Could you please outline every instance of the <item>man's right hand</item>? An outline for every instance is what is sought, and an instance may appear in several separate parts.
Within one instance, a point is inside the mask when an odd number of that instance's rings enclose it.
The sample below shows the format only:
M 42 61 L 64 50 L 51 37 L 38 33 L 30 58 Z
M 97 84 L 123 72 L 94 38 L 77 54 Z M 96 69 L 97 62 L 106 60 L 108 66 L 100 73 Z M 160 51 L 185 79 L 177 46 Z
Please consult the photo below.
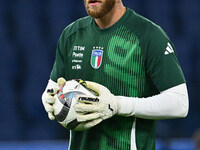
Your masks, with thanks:
M 57 94 L 57 90 L 58 91 L 60 86 L 64 84 L 66 81 L 65 79 L 61 77 L 61 79 L 60 77 L 57 81 L 57 83 L 53 81 L 50 79 L 48 84 L 43 94 L 42 95 L 42 102 L 50 120 L 54 120 L 55 118 L 54 113 L 54 109 L 53 104 L 55 103 L 55 99 L 54 95 Z
M 53 115 L 54 110 L 53 105 L 55 102 L 54 94 L 55 96 L 56 92 L 57 94 L 58 88 L 54 87 L 55 88 L 49 88 L 49 89 L 47 88 L 42 95 L 42 102 L 46 111 L 48 114 L 48 116 L 50 120 L 54 120 L 55 118 L 54 113 Z

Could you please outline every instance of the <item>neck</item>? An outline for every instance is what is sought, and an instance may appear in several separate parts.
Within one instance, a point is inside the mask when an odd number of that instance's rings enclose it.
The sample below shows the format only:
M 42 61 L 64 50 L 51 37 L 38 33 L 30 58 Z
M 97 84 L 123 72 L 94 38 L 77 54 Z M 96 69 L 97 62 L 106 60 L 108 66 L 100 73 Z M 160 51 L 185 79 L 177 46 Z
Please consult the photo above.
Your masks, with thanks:
M 115 5 L 110 12 L 103 17 L 101 18 L 94 18 L 96 23 L 99 28 L 104 29 L 109 27 L 115 24 L 124 14 L 126 10 L 126 9 L 123 5 L 121 1 L 117 1 Z

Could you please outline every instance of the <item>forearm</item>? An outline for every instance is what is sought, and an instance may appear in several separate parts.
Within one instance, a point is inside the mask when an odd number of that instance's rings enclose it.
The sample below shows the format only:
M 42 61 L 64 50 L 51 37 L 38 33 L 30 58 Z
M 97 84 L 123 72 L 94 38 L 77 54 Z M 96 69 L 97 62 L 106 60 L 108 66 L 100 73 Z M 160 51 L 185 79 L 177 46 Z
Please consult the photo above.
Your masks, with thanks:
M 159 94 L 155 96 L 144 98 L 136 98 L 120 96 L 117 96 L 117 98 L 119 106 L 118 115 L 127 116 L 135 116 L 140 118 L 151 119 L 164 119 L 177 118 L 184 117 L 187 115 L 188 111 L 188 96 L 186 84 L 182 84 L 164 91 Z

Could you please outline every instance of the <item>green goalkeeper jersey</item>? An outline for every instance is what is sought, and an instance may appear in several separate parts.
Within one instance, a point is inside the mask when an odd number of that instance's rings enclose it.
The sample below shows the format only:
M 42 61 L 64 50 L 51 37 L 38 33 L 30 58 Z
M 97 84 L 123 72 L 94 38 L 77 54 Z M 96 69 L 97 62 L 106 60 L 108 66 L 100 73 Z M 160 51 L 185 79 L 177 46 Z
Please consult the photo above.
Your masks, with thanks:
M 80 79 L 97 82 L 107 87 L 114 95 L 118 95 L 130 97 L 147 97 L 155 95 L 167 89 L 185 82 L 185 80 L 177 59 L 174 46 L 164 31 L 158 26 L 147 19 L 139 15 L 127 7 L 127 10 L 121 19 L 111 27 L 104 29 L 99 29 L 96 24 L 93 18 L 89 16 L 78 20 L 65 28 L 58 42 L 56 54 L 56 58 L 50 78 L 56 82 L 59 77 L 63 77 L 67 80 L 74 79 Z M 71 131 L 70 146 L 70 150 L 144 150 L 155 150 L 155 120 L 151 120 L 132 117 L 113 116 L 112 118 L 105 120 L 98 125 L 88 130 L 79 132 Z

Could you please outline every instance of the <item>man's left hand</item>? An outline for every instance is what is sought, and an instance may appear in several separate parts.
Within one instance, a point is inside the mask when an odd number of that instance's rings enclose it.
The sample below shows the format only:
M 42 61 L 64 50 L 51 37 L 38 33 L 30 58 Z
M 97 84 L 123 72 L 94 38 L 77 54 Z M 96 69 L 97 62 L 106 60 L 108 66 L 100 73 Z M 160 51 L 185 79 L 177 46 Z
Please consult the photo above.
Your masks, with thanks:
M 77 114 L 77 118 L 78 122 L 83 122 L 85 128 L 90 128 L 98 124 L 102 121 L 111 117 L 117 113 L 118 108 L 118 104 L 114 95 L 104 86 L 94 82 L 86 81 L 87 87 L 92 90 L 97 92 L 99 94 L 98 96 L 78 95 L 77 96 L 77 102 L 78 102 L 74 107 L 74 108 L 78 115 Z

